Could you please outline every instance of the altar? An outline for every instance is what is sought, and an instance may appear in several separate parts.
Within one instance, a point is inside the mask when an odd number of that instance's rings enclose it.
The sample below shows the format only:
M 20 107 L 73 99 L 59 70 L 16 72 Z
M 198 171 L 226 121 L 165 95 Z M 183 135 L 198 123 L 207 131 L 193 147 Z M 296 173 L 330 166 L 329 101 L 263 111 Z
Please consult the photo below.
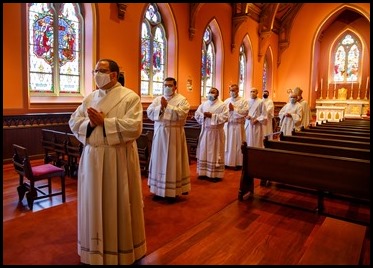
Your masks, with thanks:
M 316 100 L 316 122 L 320 123 L 328 121 L 331 122 L 337 122 L 341 121 L 345 118 L 360 118 L 367 114 L 369 110 L 370 102 L 366 97 L 363 99 L 358 98 L 353 100 L 352 96 L 349 98 L 347 98 L 347 92 L 348 92 L 346 88 L 341 88 L 337 90 L 338 94 L 338 99 L 335 95 L 331 100 L 330 98 L 322 99 L 321 98 Z

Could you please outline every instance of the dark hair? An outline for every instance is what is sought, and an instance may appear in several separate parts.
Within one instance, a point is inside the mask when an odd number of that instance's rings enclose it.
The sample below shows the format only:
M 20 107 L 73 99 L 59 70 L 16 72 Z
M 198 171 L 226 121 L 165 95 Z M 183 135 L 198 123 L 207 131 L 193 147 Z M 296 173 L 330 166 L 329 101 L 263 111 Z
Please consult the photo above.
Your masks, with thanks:
M 215 87 L 210 88 L 213 89 L 217 91 L 217 96 L 219 96 L 219 90 Z
M 119 71 L 119 67 L 117 63 L 113 60 L 109 59 L 100 59 L 99 62 L 105 61 L 109 63 L 109 68 L 111 72 L 116 72 L 117 74 L 117 79 L 119 79 L 120 72 Z
M 123 72 L 120 72 L 118 79 L 118 81 L 123 87 L 125 84 L 125 78 Z
M 167 77 L 164 81 L 173 81 L 174 86 L 178 85 L 177 84 L 177 82 L 175 78 L 171 77 Z

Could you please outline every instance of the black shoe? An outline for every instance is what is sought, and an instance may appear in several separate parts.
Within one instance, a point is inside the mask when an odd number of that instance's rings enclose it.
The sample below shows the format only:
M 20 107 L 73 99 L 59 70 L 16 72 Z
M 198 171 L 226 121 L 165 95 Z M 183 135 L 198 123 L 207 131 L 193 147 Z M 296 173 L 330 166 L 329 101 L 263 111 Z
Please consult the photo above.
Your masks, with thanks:
M 172 203 L 171 204 L 176 202 L 176 197 L 170 197 L 166 196 L 165 198 L 168 203 Z
M 156 195 L 155 194 L 152 198 L 152 200 L 156 201 L 159 200 L 163 200 L 164 198 L 164 197 Z
M 198 179 L 201 180 L 205 180 L 206 178 L 206 176 L 198 176 Z
M 188 195 L 188 192 L 183 192 L 182 195 Z
M 219 182 L 220 180 L 221 182 L 221 178 L 212 178 L 211 181 L 215 183 Z

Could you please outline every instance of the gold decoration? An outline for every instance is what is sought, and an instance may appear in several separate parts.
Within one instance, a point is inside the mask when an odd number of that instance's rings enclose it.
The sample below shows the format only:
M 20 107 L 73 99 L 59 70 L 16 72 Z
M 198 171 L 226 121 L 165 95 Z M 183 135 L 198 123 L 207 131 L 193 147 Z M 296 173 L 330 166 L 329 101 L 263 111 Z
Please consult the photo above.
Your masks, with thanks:
M 341 100 L 346 100 L 347 98 L 347 89 L 345 88 L 342 88 L 338 89 L 338 99 Z

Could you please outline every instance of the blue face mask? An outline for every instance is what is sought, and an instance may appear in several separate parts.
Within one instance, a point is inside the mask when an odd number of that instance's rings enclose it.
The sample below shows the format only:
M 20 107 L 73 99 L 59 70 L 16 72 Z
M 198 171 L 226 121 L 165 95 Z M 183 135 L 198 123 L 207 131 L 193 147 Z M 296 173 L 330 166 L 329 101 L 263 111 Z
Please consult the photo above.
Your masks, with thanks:
M 295 98 L 290 98 L 290 102 L 293 104 L 295 104 L 297 101 L 297 99 Z
M 213 101 L 216 99 L 215 95 L 213 94 L 208 94 L 208 100 Z
M 169 96 L 173 95 L 173 87 L 171 87 L 165 86 L 164 89 L 164 94 L 165 96 Z
M 237 92 L 232 92 L 231 90 L 230 95 L 231 98 L 236 98 L 238 94 L 235 93 Z

